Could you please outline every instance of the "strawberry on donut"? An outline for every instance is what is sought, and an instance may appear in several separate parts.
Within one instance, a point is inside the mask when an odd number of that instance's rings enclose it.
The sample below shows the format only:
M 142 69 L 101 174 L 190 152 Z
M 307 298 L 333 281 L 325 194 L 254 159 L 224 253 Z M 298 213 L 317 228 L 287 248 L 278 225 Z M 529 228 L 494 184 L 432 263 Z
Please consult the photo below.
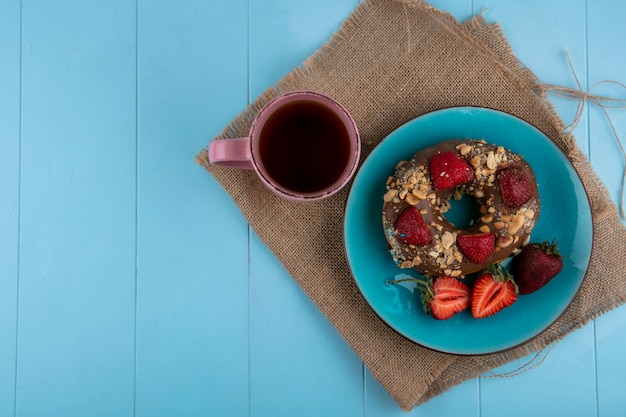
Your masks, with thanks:
M 400 268 L 414 268 L 427 277 L 444 275 L 458 277 L 481 270 L 488 264 L 496 263 L 520 251 L 520 247 L 526 244 L 540 214 L 540 202 L 535 176 L 529 164 L 519 155 L 498 145 L 488 144 L 483 140 L 457 139 L 443 142 L 419 152 L 410 159 L 397 164 L 394 175 L 388 178 L 382 213 L 383 228 L 394 261 Z M 481 216 L 466 229 L 460 230 L 446 220 L 445 213 L 449 210 L 451 198 L 460 199 L 464 193 L 473 196 L 480 206 Z

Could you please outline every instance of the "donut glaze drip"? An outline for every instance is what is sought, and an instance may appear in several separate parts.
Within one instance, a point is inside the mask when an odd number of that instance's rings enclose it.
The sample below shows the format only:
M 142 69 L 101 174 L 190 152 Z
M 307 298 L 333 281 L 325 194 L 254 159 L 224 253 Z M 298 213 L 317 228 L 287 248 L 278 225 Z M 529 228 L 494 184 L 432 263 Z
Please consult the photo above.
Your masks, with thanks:
M 496 263 L 518 252 L 521 246 L 526 244 L 540 214 L 540 203 L 536 179 L 533 170 L 521 156 L 500 146 L 488 144 L 481 140 L 457 139 L 442 142 L 418 153 L 409 160 L 398 162 L 394 173 L 387 181 L 382 212 L 382 220 L 385 236 L 389 244 L 390 253 L 397 265 L 402 268 L 413 268 L 426 276 L 463 276 L 483 269 L 487 264 Z M 474 179 L 452 189 L 434 191 L 429 170 L 429 161 L 432 156 L 442 152 L 455 152 L 469 163 L 474 170 Z M 416 206 L 434 237 L 429 244 L 416 246 L 405 244 L 396 239 L 397 231 L 394 227 L 400 214 L 409 206 Z M 504 204 L 502 193 L 496 176 L 499 171 L 509 167 L 515 167 L 521 170 L 528 178 L 531 189 L 531 197 L 521 207 L 509 208 Z M 494 251 L 484 264 L 476 264 L 463 255 L 456 243 L 457 236 L 479 234 L 492 232 L 495 236 Z M 459 199 L 465 194 L 473 196 L 479 205 L 481 215 L 467 229 L 459 229 L 446 220 L 445 214 L 450 207 L 450 199 Z

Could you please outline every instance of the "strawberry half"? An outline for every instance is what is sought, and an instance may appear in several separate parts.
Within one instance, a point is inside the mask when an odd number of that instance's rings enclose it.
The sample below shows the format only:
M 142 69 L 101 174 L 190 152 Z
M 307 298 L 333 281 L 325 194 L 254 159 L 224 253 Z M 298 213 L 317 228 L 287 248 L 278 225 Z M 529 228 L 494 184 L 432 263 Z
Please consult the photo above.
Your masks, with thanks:
M 453 277 L 447 276 L 443 276 L 435 279 L 432 288 L 434 295 L 425 296 L 425 302 L 428 300 L 430 310 L 435 318 L 441 320 L 445 320 L 466 309 L 470 303 L 470 290 L 468 286 Z M 429 301 L 429 296 L 432 297 Z
M 520 294 L 528 294 L 538 290 L 551 281 L 561 270 L 563 266 L 562 257 L 558 250 L 557 241 L 553 239 L 552 243 L 545 241 L 541 243 L 532 243 L 525 246 L 519 255 L 515 256 L 512 261 L 511 267 L 515 280 L 518 285 Z
M 495 235 L 492 233 L 485 234 L 481 233 L 480 234 L 468 235 L 461 235 L 456 238 L 456 243 L 463 255 L 476 264 L 485 264 L 494 251 Z
M 415 206 L 410 206 L 403 211 L 396 222 L 395 227 L 397 232 L 396 239 L 402 243 L 416 245 L 425 245 L 431 242 L 432 238 L 432 235 L 429 228 L 425 223 L 422 216 Z
M 405 278 L 387 282 L 393 284 L 401 282 L 416 282 L 422 286 L 421 291 L 422 303 L 426 312 L 439 320 L 445 320 L 464 310 L 470 305 L 471 293 L 469 287 L 455 278 L 450 276 L 441 276 L 432 281 L 426 281 L 415 278 Z
M 485 318 L 493 315 L 505 308 L 510 306 L 517 300 L 518 294 L 518 288 L 512 277 L 502 266 L 496 267 L 490 264 L 488 270 L 479 275 L 473 287 L 471 302 L 471 313 L 474 318 Z
M 498 171 L 496 175 L 504 203 L 506 207 L 515 209 L 520 207 L 528 201 L 532 195 L 532 189 L 530 181 L 524 171 L 517 167 L 507 167 Z
M 429 159 L 429 171 L 434 190 L 443 190 L 450 189 L 470 181 L 474 178 L 474 171 L 470 164 L 456 152 L 438 152 Z

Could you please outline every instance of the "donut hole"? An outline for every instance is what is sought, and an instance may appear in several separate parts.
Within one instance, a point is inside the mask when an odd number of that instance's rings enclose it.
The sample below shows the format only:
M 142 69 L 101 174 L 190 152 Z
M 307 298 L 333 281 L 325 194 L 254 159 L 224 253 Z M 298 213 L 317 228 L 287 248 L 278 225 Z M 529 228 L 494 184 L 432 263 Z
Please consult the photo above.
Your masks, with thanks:
M 461 200 L 450 199 L 450 209 L 445 214 L 446 220 L 454 225 L 458 229 L 466 229 L 477 222 L 481 216 L 480 209 L 480 205 L 474 196 L 463 194 Z

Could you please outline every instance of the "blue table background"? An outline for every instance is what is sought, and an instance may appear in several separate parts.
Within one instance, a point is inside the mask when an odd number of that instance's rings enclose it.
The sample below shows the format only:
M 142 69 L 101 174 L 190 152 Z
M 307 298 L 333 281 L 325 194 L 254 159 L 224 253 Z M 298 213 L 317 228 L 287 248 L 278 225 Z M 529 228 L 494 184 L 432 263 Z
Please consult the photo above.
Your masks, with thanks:
M 357 5 L 358 0 L 232 0 L 228 1 L 96 0 L 1 0 L 0 9 L 0 416 L 406 416 L 248 226 L 229 195 L 194 161 L 195 154 L 254 98 L 320 47 Z M 516 377 L 474 378 L 413 410 L 411 416 L 626 416 L 626 307 L 619 307 L 578 330 L 534 361 L 538 366 Z M 546 83 L 577 86 L 563 54 L 567 51 L 584 90 L 602 79 L 626 82 L 626 2 L 615 0 L 435 0 L 430 3 L 463 19 L 483 11 L 487 20 L 500 23 L 517 56 Z M 586 109 L 575 133 L 578 142 L 616 201 L 625 163 L 603 113 L 594 107 Z M 567 124 L 572 120 L 577 103 L 555 98 L 556 109 Z M 626 139 L 626 110 L 611 110 L 612 119 L 620 136 Z M 532 359 L 528 357 L 495 370 L 500 373 L 510 372 Z M 626 92 L 606 87 L 597 91 L 624 98 Z

